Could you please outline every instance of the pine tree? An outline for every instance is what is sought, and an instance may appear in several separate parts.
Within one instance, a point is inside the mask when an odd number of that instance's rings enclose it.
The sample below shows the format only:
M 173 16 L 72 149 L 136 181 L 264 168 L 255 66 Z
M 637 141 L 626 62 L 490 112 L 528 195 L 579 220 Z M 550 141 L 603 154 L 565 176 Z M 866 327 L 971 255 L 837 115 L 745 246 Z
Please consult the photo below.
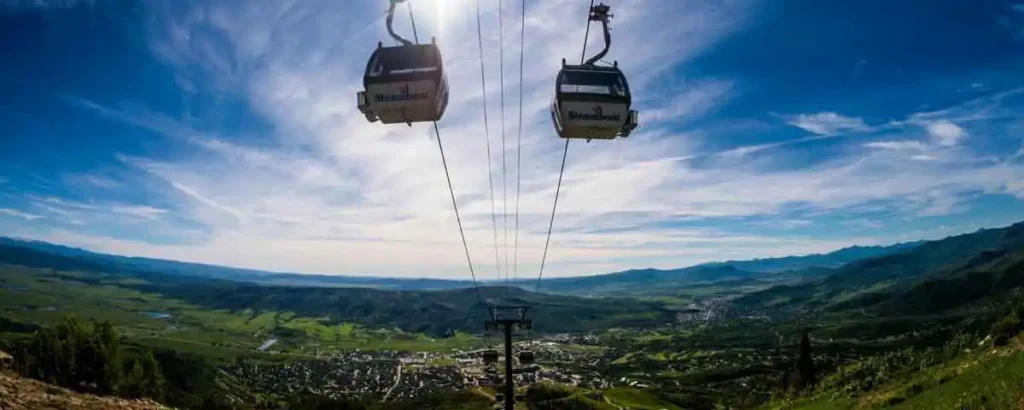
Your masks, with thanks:
M 128 397 L 135 398 L 139 398 L 143 397 L 143 392 L 142 383 L 144 376 L 143 366 L 137 358 L 132 360 L 132 364 L 124 375 L 123 382 L 121 388 L 121 393 Z
M 102 394 L 109 394 L 116 393 L 122 380 L 122 365 L 120 337 L 116 330 L 110 322 L 106 321 L 95 326 L 93 334 L 93 344 L 96 345 L 94 375 L 98 390 Z
M 142 356 L 140 361 L 142 369 L 142 392 L 144 396 L 160 401 L 164 398 L 166 386 L 165 380 L 151 351 L 147 351 Z
M 810 328 L 805 328 L 802 333 L 799 357 L 797 363 L 797 371 L 800 377 L 800 385 L 797 387 L 804 389 L 813 387 L 817 383 L 816 372 L 811 354 L 812 350 L 811 344 L 809 336 Z

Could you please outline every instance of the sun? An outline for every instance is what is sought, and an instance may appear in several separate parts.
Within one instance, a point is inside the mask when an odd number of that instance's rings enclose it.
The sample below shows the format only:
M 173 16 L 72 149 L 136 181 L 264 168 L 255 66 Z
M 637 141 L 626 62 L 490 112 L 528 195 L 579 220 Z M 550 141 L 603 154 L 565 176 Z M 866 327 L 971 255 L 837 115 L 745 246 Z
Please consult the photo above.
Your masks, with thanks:
M 434 22 L 440 35 L 443 36 L 448 33 L 448 30 L 452 23 L 470 14 L 474 9 L 471 0 L 430 0 L 423 3 L 431 3 L 429 7 L 434 10 Z

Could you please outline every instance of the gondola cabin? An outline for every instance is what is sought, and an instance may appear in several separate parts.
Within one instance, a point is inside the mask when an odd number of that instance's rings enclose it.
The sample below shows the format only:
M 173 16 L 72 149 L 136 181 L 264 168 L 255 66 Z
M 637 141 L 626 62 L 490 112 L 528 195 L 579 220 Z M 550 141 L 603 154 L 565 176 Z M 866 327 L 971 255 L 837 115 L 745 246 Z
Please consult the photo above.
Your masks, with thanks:
M 525 365 L 534 364 L 534 353 L 531 351 L 521 351 L 518 356 L 520 363 Z
M 627 137 L 638 124 L 638 113 L 631 109 L 631 96 L 627 80 L 617 66 L 608 67 L 591 65 L 566 65 L 563 58 L 563 65 L 557 76 L 555 94 L 551 107 L 551 115 L 556 131 L 561 138 L 584 139 L 613 139 L 617 137 Z
M 360 91 L 357 95 L 359 109 L 370 122 L 380 121 L 385 124 L 439 121 L 448 106 L 449 91 L 440 51 L 433 40 L 430 44 L 383 47 L 380 43 L 368 61 L 364 77 L 364 91 Z
M 485 364 L 494 364 L 498 362 L 499 355 L 497 351 L 492 349 L 487 350 L 483 351 L 482 356 Z

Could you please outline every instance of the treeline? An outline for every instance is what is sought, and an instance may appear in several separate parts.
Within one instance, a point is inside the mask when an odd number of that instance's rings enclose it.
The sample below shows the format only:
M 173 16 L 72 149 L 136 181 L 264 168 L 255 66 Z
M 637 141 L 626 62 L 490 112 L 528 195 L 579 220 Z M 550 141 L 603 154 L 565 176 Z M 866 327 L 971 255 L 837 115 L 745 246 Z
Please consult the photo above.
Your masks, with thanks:
M 122 346 L 121 338 L 114 326 L 107 322 L 92 324 L 81 322 L 68 315 L 57 326 L 39 329 L 28 339 L 18 343 L 13 347 L 16 368 L 25 376 L 78 391 L 100 395 L 115 395 L 131 398 L 149 398 L 162 402 L 165 397 L 165 380 L 151 351 L 140 349 L 128 349 Z

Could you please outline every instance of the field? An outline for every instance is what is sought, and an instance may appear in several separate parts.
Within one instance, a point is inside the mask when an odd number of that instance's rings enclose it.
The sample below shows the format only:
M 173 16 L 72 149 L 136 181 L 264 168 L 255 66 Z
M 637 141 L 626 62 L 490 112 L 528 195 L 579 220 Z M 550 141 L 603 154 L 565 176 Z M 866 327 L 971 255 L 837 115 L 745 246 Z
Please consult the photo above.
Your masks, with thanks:
M 456 348 L 464 349 L 476 346 L 480 340 L 468 334 L 457 332 L 452 337 L 438 338 L 391 329 L 375 329 L 348 322 L 335 323 L 328 317 L 301 317 L 290 311 L 269 311 L 208 309 L 187 302 L 129 288 L 119 285 L 135 285 L 143 282 L 134 278 L 108 278 L 99 283 L 95 275 L 6 265 L 0 267 L 3 272 L 3 286 L 0 290 L 0 316 L 31 325 L 46 325 L 55 323 L 65 315 L 71 314 L 82 319 L 97 321 L 108 320 L 117 325 L 125 336 L 149 345 L 203 353 L 210 356 L 227 357 L 254 352 L 269 339 L 278 339 L 269 350 L 298 357 L 313 357 L 317 351 L 340 349 L 422 351 L 446 352 Z
M 614 388 L 606 391 L 603 394 L 610 404 L 636 410 L 682 410 L 681 408 L 671 403 L 664 401 L 647 391 L 638 389 L 626 388 Z

